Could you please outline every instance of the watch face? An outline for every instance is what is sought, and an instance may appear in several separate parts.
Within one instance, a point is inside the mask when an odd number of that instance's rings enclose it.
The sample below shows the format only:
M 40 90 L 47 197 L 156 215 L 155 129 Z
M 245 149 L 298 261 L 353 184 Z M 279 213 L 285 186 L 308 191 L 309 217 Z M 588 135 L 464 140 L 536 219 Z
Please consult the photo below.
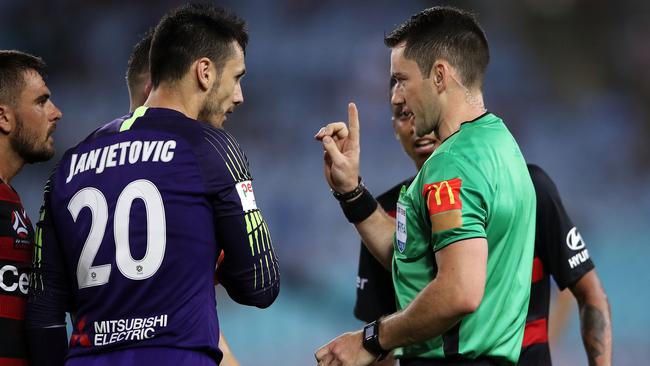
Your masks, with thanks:
M 373 327 L 366 327 L 364 330 L 364 338 L 367 339 L 371 338 L 373 335 Z

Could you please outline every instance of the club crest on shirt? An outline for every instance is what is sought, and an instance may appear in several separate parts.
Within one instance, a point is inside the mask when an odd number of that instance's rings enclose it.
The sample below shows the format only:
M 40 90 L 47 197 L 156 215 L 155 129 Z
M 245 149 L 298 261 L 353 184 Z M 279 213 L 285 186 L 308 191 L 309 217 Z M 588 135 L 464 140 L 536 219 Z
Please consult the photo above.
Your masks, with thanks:
M 31 242 L 29 236 L 29 232 L 28 227 L 29 221 L 23 208 L 19 210 L 13 210 L 11 213 L 11 224 L 15 233 L 14 240 L 14 247 L 17 249 L 30 249 Z
M 432 232 L 436 233 L 458 227 L 462 227 L 462 203 L 460 193 L 462 182 L 461 178 L 454 178 L 449 180 L 445 180 L 429 184 L 424 185 L 422 194 L 426 200 L 432 227 Z
M 26 216 L 23 209 L 22 213 L 16 210 L 14 210 L 11 215 L 11 219 L 13 228 L 16 233 L 17 237 L 23 239 L 27 238 L 28 234 L 26 223 L 25 225 L 26 220 Z
M 396 238 L 397 248 L 401 254 L 404 252 L 406 246 L 407 234 L 406 211 L 404 206 L 397 202 L 396 221 L 397 226 L 396 233 Z

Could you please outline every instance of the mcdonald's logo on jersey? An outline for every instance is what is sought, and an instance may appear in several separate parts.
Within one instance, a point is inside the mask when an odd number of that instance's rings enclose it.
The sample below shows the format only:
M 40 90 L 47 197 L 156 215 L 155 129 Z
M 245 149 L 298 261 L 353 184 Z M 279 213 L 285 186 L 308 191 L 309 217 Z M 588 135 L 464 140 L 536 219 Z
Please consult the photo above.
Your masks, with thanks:
M 462 226 L 462 202 L 460 196 L 460 192 L 462 181 L 459 177 L 454 179 L 446 180 L 430 184 L 426 184 L 423 189 L 423 195 L 426 200 L 431 222 L 432 232 L 439 232 Z
M 454 210 L 458 210 L 462 209 L 462 202 L 460 198 L 460 192 L 462 181 L 460 178 L 455 178 L 450 180 L 446 180 L 430 184 L 424 185 L 423 191 L 423 195 L 427 200 L 427 204 L 430 215 L 433 215 L 447 211 Z

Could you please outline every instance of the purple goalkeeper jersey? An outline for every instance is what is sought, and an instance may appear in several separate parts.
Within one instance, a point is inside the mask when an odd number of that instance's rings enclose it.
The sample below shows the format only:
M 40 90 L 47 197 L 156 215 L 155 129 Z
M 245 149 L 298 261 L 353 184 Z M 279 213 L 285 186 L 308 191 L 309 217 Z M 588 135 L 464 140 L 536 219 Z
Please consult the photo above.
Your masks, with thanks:
M 256 204 L 248 161 L 236 140 L 228 133 L 169 109 L 140 107 L 134 113 L 106 124 L 65 154 L 55 170 L 46 188 L 36 252 L 34 295 L 30 301 L 31 327 L 47 327 L 59 323 L 64 309 L 72 313 L 73 331 L 69 345 L 68 358 L 139 347 L 167 347 L 205 352 L 218 362 L 222 357 L 218 347 L 219 332 L 214 287 L 216 277 L 234 300 L 243 304 L 265 307 L 273 302 L 279 291 L 279 271 L 268 228 Z M 223 250 L 224 256 L 217 269 L 217 259 Z M 55 315 L 50 310 L 50 303 L 58 309 Z

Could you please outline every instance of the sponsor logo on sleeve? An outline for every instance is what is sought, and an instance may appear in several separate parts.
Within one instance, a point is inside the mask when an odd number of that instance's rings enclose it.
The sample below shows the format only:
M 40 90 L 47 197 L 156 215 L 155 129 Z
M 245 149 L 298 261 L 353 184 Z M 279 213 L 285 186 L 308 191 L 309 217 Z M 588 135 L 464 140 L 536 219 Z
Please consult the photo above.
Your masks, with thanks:
M 566 243 L 569 249 L 573 251 L 581 251 L 567 260 L 570 268 L 572 269 L 577 267 L 589 259 L 589 254 L 587 249 L 585 248 L 585 244 L 581 236 L 576 227 L 573 227 L 568 233 L 566 239 Z
M 584 248 L 585 244 L 581 236 L 576 227 L 573 227 L 568 233 L 566 239 L 567 246 L 572 250 L 576 251 Z
M 236 189 L 241 201 L 242 207 L 245 212 L 257 209 L 254 193 L 251 180 L 236 183 Z
M 407 224 L 406 209 L 402 204 L 398 203 L 397 205 L 396 218 L 397 223 L 396 236 L 397 248 L 401 254 L 405 249 L 407 238 Z
M 432 227 L 432 232 L 436 233 L 455 228 L 462 227 L 462 202 L 460 196 L 462 181 L 459 177 L 453 179 L 447 180 L 425 185 L 422 193 L 426 200 Z

